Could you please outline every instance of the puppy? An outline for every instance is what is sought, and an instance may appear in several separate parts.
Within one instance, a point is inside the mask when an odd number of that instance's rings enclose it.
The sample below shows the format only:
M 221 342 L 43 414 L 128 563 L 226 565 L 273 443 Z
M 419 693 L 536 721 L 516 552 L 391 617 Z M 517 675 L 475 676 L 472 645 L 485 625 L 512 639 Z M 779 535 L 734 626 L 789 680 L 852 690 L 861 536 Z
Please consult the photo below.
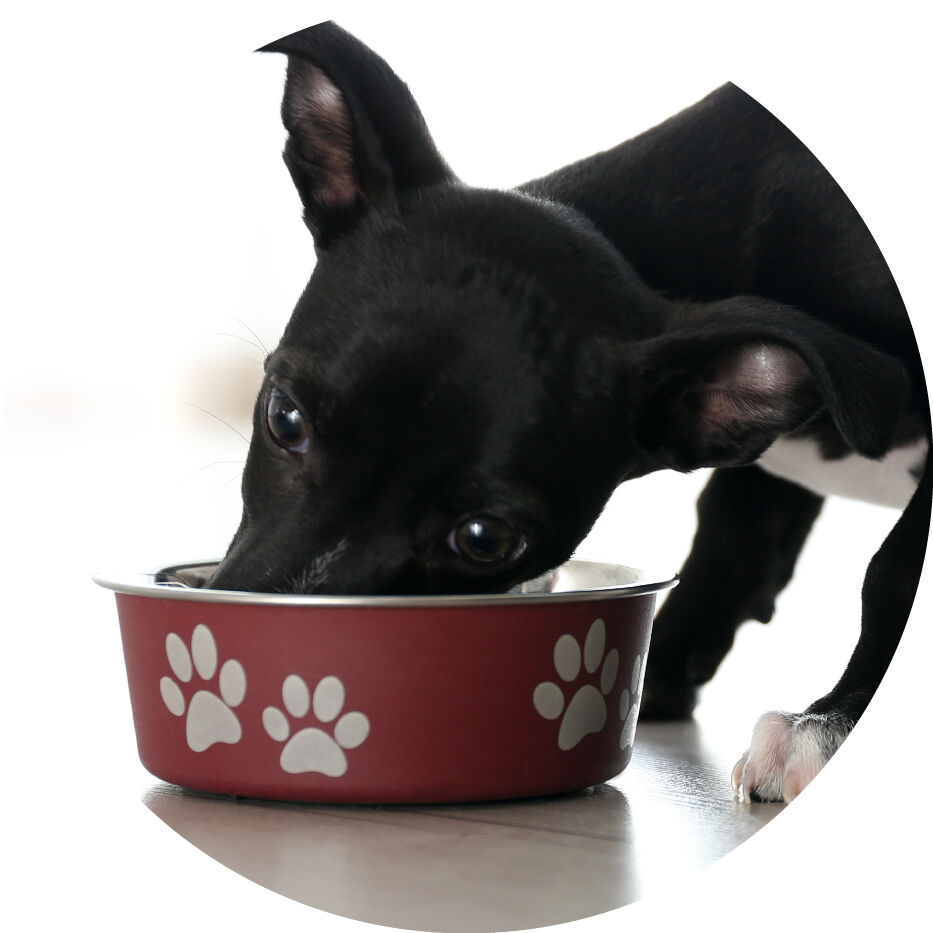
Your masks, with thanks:
M 896 285 L 864 224 L 823 167 L 785 127 L 738 88 L 728 84 L 642 136 L 510 191 L 479 190 L 463 184 L 438 153 L 409 90 L 379 57 L 336 25 L 325 22 L 265 47 L 289 56 L 282 114 L 288 134 L 284 155 L 318 253 L 316 267 L 277 348 L 267 360 L 243 482 L 243 516 L 228 552 L 207 584 L 217 588 L 305 593 L 429 594 L 503 591 L 569 558 L 619 483 L 661 469 L 717 468 L 700 499 L 698 531 L 681 580 L 656 619 L 641 716 L 687 717 L 746 619 L 769 620 L 826 494 L 842 490 L 904 509 L 867 571 L 859 644 L 836 687 L 799 714 L 765 713 L 733 775 L 735 789 L 759 800 L 791 800 L 842 743 L 875 692 L 900 638 L 918 582 L 930 520 L 929 409 L 919 353 Z

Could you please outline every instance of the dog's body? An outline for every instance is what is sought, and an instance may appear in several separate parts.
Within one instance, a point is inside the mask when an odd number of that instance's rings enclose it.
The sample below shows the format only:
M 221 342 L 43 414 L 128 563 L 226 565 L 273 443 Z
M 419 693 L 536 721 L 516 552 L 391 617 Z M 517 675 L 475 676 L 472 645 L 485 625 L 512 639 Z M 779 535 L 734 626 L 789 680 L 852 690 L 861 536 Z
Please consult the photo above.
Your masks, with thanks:
M 381 59 L 330 23 L 268 45 L 290 57 L 282 117 L 289 131 L 285 155 L 317 247 L 318 265 L 267 368 L 244 479 L 244 520 L 210 586 L 308 592 L 424 593 L 504 590 L 568 559 L 619 482 L 663 468 L 717 467 L 699 502 L 700 525 L 681 580 L 656 620 L 641 715 L 687 717 L 745 619 L 768 620 L 826 494 L 846 475 L 849 495 L 869 484 L 886 504 L 910 503 L 870 567 L 863 594 L 863 634 L 838 686 L 802 714 L 765 714 L 734 776 L 750 796 L 792 799 L 849 733 L 881 680 L 902 632 L 919 578 L 930 516 L 929 411 L 918 349 L 896 286 L 866 227 L 827 173 L 791 132 L 731 84 L 640 137 L 509 192 L 470 189 L 458 181 L 438 154 L 408 90 Z

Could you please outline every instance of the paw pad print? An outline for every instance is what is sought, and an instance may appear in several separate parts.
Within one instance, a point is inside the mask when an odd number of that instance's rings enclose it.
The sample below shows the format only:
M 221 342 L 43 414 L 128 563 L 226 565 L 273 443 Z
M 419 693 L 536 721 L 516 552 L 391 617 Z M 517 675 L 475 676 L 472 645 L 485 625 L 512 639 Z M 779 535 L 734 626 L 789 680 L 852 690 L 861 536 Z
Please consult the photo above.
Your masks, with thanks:
M 178 717 L 185 716 L 187 744 L 194 752 L 202 752 L 216 743 L 237 744 L 242 737 L 242 726 L 233 710 L 242 703 L 246 690 L 246 674 L 239 660 L 228 659 L 220 669 L 216 690 L 203 688 L 196 691 L 188 703 L 179 684 L 191 684 L 196 676 L 205 684 L 213 679 L 218 667 L 218 651 L 214 637 L 207 625 L 199 624 L 193 630 L 189 647 L 179 635 L 173 632 L 166 637 L 165 648 L 167 659 L 174 677 L 163 676 L 160 681 L 160 692 L 164 703 L 169 712 Z
M 600 732 L 606 726 L 607 710 L 605 699 L 615 684 L 619 665 L 619 653 L 613 648 L 604 658 L 606 635 L 605 625 L 602 619 L 596 619 L 589 629 L 582 651 L 576 639 L 567 633 L 557 640 L 554 650 L 554 666 L 559 677 L 570 689 L 581 676 L 581 666 L 587 674 L 595 675 L 598 669 L 598 687 L 591 682 L 577 686 L 567 704 L 563 686 L 549 681 L 538 684 L 533 693 L 533 701 L 536 711 L 547 720 L 561 719 L 558 740 L 559 749 L 566 751 L 572 749 L 587 735 Z
M 639 653 L 634 660 L 630 686 L 623 689 L 620 699 L 619 712 L 623 725 L 620 740 L 620 747 L 624 749 L 633 744 L 637 715 L 638 705 L 644 674 L 643 658 Z
M 326 676 L 316 686 L 312 697 L 306 683 L 300 676 L 293 674 L 283 679 L 282 698 L 286 713 L 277 707 L 269 706 L 263 711 L 262 720 L 266 733 L 275 741 L 286 742 L 280 756 L 280 765 L 283 771 L 292 774 L 318 772 L 330 777 L 339 777 L 346 773 L 349 765 L 344 750 L 357 748 L 367 739 L 370 729 L 369 719 L 362 712 L 354 711 L 341 714 L 345 700 L 345 688 L 337 676 Z M 293 734 L 289 718 L 302 719 L 312 710 L 318 722 L 326 724 L 333 723 L 332 734 L 317 727 L 306 727 Z

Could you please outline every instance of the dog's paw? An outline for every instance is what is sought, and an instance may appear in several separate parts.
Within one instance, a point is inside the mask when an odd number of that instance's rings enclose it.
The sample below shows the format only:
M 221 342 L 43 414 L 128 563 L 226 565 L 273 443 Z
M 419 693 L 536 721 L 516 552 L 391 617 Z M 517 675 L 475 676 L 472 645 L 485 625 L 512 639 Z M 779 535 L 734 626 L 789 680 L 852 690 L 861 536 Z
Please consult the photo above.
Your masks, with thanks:
M 732 774 L 732 787 L 736 796 L 744 795 L 746 800 L 791 802 L 805 788 L 837 750 L 851 730 L 853 724 L 842 717 L 821 713 L 794 714 L 774 711 L 763 715 L 754 728 L 750 747 L 735 765 Z

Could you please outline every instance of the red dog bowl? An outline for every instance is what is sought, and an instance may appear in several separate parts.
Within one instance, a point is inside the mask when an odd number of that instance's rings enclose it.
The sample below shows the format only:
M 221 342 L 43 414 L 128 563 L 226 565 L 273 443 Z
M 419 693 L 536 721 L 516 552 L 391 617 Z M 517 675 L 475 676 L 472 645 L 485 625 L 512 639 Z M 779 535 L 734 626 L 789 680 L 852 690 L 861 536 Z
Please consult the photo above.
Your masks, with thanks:
M 155 573 L 95 577 L 97 583 L 115 590 L 140 759 L 153 775 L 185 787 L 215 793 L 299 801 L 371 803 L 420 803 L 534 796 L 579 789 L 617 776 L 629 762 L 657 592 L 676 584 L 676 576 L 654 576 L 619 566 L 574 560 L 518 592 L 500 595 L 425 597 L 290 596 L 190 588 L 178 582 L 190 564 Z

